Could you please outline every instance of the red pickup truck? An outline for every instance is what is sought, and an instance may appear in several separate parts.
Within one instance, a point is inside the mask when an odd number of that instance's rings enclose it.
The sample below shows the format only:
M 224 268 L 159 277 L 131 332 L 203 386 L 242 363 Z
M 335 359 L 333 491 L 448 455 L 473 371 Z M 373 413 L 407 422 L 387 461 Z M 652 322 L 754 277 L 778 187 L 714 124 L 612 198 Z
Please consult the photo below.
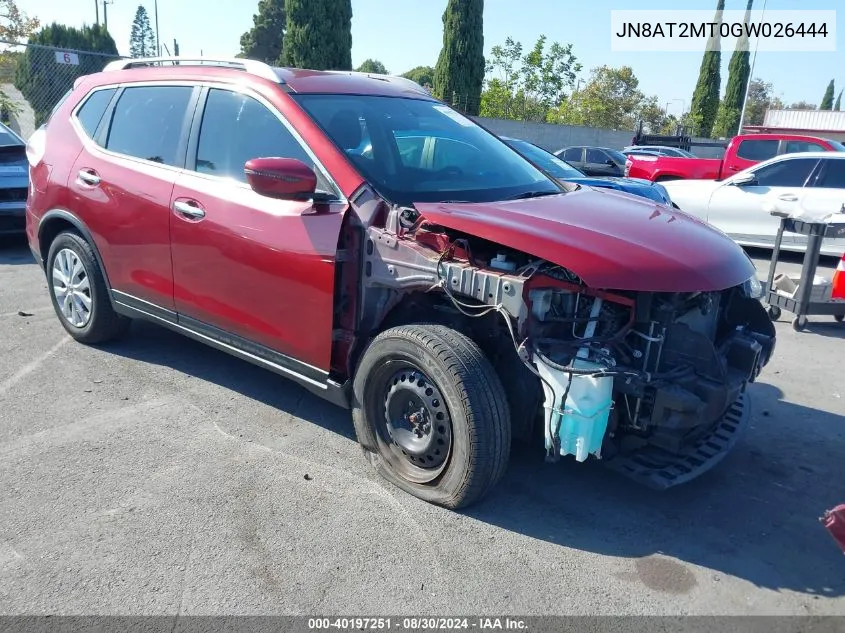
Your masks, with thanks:
M 654 182 L 683 179 L 722 180 L 757 163 L 781 154 L 811 151 L 845 151 L 845 145 L 836 141 L 812 136 L 785 134 L 747 134 L 736 136 L 728 143 L 723 159 L 686 158 L 663 156 L 628 156 L 624 172 L 626 177 L 645 179 Z

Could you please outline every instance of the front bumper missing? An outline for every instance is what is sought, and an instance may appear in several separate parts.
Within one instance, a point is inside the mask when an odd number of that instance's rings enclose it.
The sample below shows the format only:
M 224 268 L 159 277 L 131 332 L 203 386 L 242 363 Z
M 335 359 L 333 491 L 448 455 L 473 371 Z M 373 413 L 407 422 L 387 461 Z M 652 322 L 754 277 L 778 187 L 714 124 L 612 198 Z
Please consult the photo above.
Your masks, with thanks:
M 629 455 L 618 454 L 611 459 L 604 461 L 605 466 L 652 489 L 662 490 L 691 481 L 708 471 L 721 462 L 734 446 L 747 427 L 750 419 L 750 399 L 747 392 L 743 392 L 736 400 L 713 430 L 684 452 L 677 454 L 673 454 L 659 448 L 647 446 Z

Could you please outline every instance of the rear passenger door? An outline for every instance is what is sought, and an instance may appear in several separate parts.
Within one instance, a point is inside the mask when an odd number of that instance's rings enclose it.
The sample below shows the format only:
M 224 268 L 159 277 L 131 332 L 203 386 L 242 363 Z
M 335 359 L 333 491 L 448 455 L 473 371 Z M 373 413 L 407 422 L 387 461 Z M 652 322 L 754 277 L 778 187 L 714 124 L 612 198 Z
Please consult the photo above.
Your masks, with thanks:
M 333 324 L 335 265 L 340 229 L 346 204 L 337 188 L 318 167 L 318 189 L 336 194 L 337 202 L 315 206 L 311 201 L 294 201 L 265 197 L 252 190 L 245 179 L 244 164 L 251 159 L 263 157 L 295 158 L 315 168 L 316 160 L 276 108 L 261 97 L 232 88 L 205 88 L 191 131 L 186 171 L 178 177 L 170 202 L 170 229 L 176 305 L 180 323 L 199 333 L 235 346 L 307 378 L 324 382 L 330 362 Z
M 88 227 L 98 245 L 116 299 L 132 307 L 157 314 L 174 309 L 172 267 L 170 255 L 170 199 L 175 181 L 183 165 L 190 120 L 197 95 L 193 87 L 185 85 L 155 85 L 136 84 L 123 88 L 105 88 L 94 92 L 75 110 L 75 126 L 84 140 L 84 148 L 76 160 L 68 183 L 70 208 Z

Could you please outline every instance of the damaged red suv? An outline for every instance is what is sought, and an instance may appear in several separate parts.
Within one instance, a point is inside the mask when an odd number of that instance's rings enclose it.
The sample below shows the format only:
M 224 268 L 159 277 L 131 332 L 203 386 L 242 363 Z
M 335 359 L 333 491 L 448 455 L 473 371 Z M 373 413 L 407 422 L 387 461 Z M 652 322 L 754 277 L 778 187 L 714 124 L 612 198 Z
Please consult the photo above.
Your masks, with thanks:
M 386 479 L 415 496 L 453 509 L 486 496 L 506 470 L 513 438 L 545 445 L 547 460 L 600 458 L 607 466 L 654 488 L 666 488 L 705 473 L 731 449 L 748 420 L 747 387 L 771 358 L 776 331 L 762 307 L 755 268 L 736 243 L 710 226 L 673 209 L 625 193 L 560 185 L 492 134 L 409 81 L 388 76 L 282 69 L 246 60 L 126 60 L 79 80 L 28 144 L 31 184 L 26 220 L 30 248 L 45 270 L 52 302 L 63 327 L 80 343 L 100 344 L 125 334 L 132 319 L 148 319 L 287 377 L 350 411 L 365 456 Z

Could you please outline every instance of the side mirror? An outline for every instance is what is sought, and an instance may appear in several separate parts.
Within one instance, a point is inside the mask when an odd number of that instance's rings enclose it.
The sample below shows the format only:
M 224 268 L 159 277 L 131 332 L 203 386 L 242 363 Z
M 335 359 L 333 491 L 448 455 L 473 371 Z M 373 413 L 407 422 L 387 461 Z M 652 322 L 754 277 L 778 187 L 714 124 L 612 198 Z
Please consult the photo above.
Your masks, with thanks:
M 612 167 L 616 166 L 616 162 L 615 164 L 614 161 L 610 159 L 608 159 L 605 164 Z
M 317 185 L 317 178 L 315 172 L 304 163 L 296 159 L 272 157 L 252 159 L 245 164 L 245 174 L 252 189 L 262 195 L 275 198 L 304 201 L 313 198 Z
M 736 186 L 742 186 L 755 185 L 757 182 L 755 175 L 752 173 L 747 173 L 738 176 L 733 179 L 730 183 Z

